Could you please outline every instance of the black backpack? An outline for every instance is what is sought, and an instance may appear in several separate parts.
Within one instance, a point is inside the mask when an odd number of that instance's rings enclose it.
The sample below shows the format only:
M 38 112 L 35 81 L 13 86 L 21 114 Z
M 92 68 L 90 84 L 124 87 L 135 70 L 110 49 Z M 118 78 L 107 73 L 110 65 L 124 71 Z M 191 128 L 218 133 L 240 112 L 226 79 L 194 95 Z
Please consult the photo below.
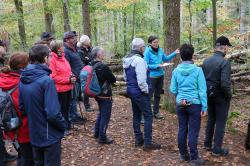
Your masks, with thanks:
M 2 130 L 6 132 L 11 131 L 13 131 L 17 129 L 21 126 L 21 120 L 18 116 L 12 99 L 11 95 L 17 87 L 15 87 L 8 91 L 3 91 L 0 87 L 0 126 Z

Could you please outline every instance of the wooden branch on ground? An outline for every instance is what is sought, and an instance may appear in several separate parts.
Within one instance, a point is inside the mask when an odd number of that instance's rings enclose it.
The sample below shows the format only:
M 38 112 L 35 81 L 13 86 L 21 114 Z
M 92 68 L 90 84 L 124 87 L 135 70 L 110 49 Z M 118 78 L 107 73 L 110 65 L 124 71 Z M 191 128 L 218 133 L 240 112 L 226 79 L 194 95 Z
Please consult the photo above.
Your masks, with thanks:
M 116 81 L 114 84 L 114 86 L 126 86 L 126 82 L 124 81 Z
M 227 59 L 231 60 L 236 59 L 242 56 L 246 56 L 247 55 L 247 51 L 238 51 L 240 52 L 235 52 L 226 56 Z
M 116 75 L 115 78 L 116 76 L 116 81 L 125 81 L 123 75 Z
M 248 76 L 244 76 L 234 77 L 233 76 L 232 81 L 250 81 L 250 75 L 246 75 Z
M 118 72 L 123 71 L 123 67 L 120 63 L 120 65 L 112 65 L 108 67 L 114 72 Z
M 240 72 L 232 74 L 231 77 L 238 77 L 243 76 L 250 75 L 250 71 L 246 71 L 244 72 Z

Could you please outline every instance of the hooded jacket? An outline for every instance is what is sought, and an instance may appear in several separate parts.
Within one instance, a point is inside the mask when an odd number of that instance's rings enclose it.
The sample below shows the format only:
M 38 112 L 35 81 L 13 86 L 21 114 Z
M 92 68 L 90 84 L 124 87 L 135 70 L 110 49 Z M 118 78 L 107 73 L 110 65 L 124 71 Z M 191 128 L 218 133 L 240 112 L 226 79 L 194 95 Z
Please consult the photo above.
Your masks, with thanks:
M 173 71 L 172 76 L 170 88 L 170 90 L 175 96 L 176 94 L 176 102 L 180 104 L 181 100 L 185 99 L 193 104 L 201 104 L 202 108 L 201 107 L 202 111 L 207 111 L 207 95 L 206 90 L 207 90 L 206 86 L 206 82 L 202 69 L 196 65 L 191 63 L 192 62 L 183 62 L 182 64 L 178 65 L 178 67 Z
M 123 59 L 124 77 L 124 78 L 127 83 L 127 93 L 129 97 L 133 98 L 139 96 L 144 93 L 148 94 L 149 92 L 149 83 L 147 71 L 147 65 L 143 58 L 143 56 L 139 51 L 133 50 L 132 50 L 130 54 Z
M 52 72 L 51 76 L 55 83 L 56 88 L 57 92 L 66 92 L 72 89 L 73 87 L 73 86 L 70 81 L 71 74 L 71 69 L 69 64 L 64 55 L 63 53 L 61 57 L 59 57 L 56 53 L 52 52 L 51 54 L 52 56 L 50 64 L 50 66 L 49 66 Z
M 154 51 L 151 46 L 148 46 L 145 51 L 144 54 L 144 58 L 148 66 L 150 73 L 150 77 L 151 77 L 155 78 L 160 77 L 164 75 L 164 69 L 161 67 L 158 66 L 164 62 L 166 62 L 172 60 L 176 55 L 176 53 L 174 52 L 167 56 L 164 52 L 162 48 L 159 48 L 157 53 Z
M 12 92 L 11 96 L 16 110 L 17 114 L 22 121 L 22 125 L 20 127 L 17 132 L 17 141 L 20 143 L 26 143 L 30 142 L 29 131 L 28 125 L 28 121 L 27 117 L 23 116 L 21 112 L 19 111 L 18 106 L 19 102 L 18 99 L 19 93 L 19 89 L 17 88 Z M 0 73 L 0 88 L 5 91 L 8 91 L 18 86 L 20 78 L 20 74 L 16 72 L 10 72 L 8 73 Z M 13 132 L 9 132 L 5 133 L 7 136 L 11 138 L 11 140 L 14 140 L 16 132 L 15 131 Z
M 22 72 L 20 80 L 19 89 L 19 108 L 23 113 L 27 115 L 29 123 L 30 136 L 32 145 L 38 147 L 46 147 L 58 142 L 63 137 L 64 131 L 66 128 L 66 123 L 60 111 L 60 107 L 56 90 L 54 82 L 49 76 L 51 74 L 51 70 L 45 65 L 41 64 L 29 64 L 26 69 Z
M 75 76 L 79 77 L 80 71 L 82 70 L 83 66 L 83 64 L 81 60 L 80 56 L 77 55 L 77 49 L 73 49 L 69 47 L 65 42 L 64 45 L 64 49 L 65 57 L 68 61 L 70 65 L 72 71 Z

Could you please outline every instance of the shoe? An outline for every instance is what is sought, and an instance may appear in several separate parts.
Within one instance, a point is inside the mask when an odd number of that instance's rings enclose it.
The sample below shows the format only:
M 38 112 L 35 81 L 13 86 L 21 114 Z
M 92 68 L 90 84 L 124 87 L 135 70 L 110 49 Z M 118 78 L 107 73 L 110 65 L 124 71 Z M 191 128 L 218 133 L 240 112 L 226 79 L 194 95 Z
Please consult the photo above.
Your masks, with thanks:
M 93 137 L 96 139 L 100 138 L 99 137 L 99 134 L 98 133 L 94 133 Z
M 188 153 L 187 153 L 183 155 L 180 154 L 180 160 L 181 164 L 183 162 L 188 162 L 190 159 L 190 157 Z
M 88 112 L 93 112 L 95 110 L 91 108 L 86 108 L 85 111 Z
M 190 166 L 200 166 L 205 164 L 205 160 L 201 159 L 203 158 L 199 158 L 195 160 L 191 160 L 190 162 Z
M 144 140 L 143 139 L 138 141 L 136 139 L 135 143 L 135 147 L 142 146 L 144 145 Z
M 102 144 L 112 144 L 113 142 L 113 140 L 109 138 L 105 138 L 105 140 L 103 140 L 99 139 L 99 143 Z
M 65 130 L 64 133 L 64 137 L 69 136 L 71 133 L 70 134 L 69 130 Z
M 71 120 L 71 123 L 82 125 L 86 123 L 87 119 L 88 118 L 83 117 L 85 118 L 78 117 L 76 118 Z
M 229 150 L 228 149 L 224 149 L 223 148 L 219 149 L 213 149 L 212 151 L 212 155 L 217 156 L 227 156 L 229 154 Z
M 18 156 L 10 154 L 6 152 L 5 154 L 5 158 L 4 158 L 3 162 L 7 163 L 8 162 L 14 161 L 18 158 L 16 157 Z
M 145 151 L 156 150 L 161 149 L 161 145 L 159 144 L 152 143 L 148 145 L 144 145 L 143 150 Z
M 159 111 L 157 114 L 154 114 L 155 119 L 163 119 L 164 118 L 160 113 Z

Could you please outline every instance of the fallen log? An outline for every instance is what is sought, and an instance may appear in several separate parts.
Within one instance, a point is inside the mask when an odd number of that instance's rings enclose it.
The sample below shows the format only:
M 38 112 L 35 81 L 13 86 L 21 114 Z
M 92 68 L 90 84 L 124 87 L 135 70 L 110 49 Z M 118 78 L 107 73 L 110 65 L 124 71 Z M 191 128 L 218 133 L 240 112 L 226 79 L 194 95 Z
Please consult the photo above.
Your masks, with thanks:
M 111 72 L 118 72 L 123 71 L 123 66 L 121 65 L 112 65 L 108 67 L 113 71 Z
M 116 81 L 114 84 L 114 86 L 126 86 L 126 82 L 124 81 Z
M 246 71 L 244 72 L 240 72 L 232 74 L 231 77 L 238 77 L 243 76 L 250 75 L 250 71 Z
M 116 75 L 115 78 L 116 76 L 116 81 L 125 81 L 123 75 Z
M 233 77 L 232 80 L 233 81 L 250 81 L 250 75 L 246 76 Z
M 231 54 L 227 55 L 226 54 L 226 59 L 227 59 L 231 60 L 236 59 L 242 56 L 246 56 L 247 55 L 247 51 L 238 51 L 240 52 L 235 52 Z

